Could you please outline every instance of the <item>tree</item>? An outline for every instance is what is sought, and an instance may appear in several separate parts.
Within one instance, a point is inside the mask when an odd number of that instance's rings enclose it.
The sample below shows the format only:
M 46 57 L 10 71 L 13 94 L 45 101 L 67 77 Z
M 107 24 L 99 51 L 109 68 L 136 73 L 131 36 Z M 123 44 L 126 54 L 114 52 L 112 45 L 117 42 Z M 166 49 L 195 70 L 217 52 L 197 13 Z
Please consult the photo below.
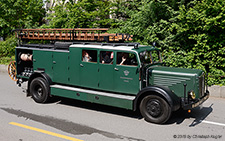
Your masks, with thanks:
M 136 36 L 136 41 L 142 42 L 144 44 L 152 44 L 153 42 L 157 42 L 159 47 L 164 47 L 162 48 L 168 47 L 174 44 L 171 40 L 173 35 L 172 31 L 170 31 L 171 24 L 174 22 L 174 18 L 179 14 L 179 6 L 185 4 L 186 7 L 189 3 L 190 2 L 183 2 L 183 0 L 150 0 L 137 0 L 137 3 L 136 8 L 118 8 L 117 14 L 120 10 L 123 14 L 124 10 L 130 16 L 125 16 L 125 19 L 119 21 L 119 26 L 117 30 L 119 32 L 129 33 Z M 121 7 L 125 7 L 126 7 L 127 3 L 122 3 L 123 5 L 121 6 L 121 3 L 118 4 Z M 130 5 L 134 4 L 131 2 L 129 2 L 129 6 Z
M 134 40 L 142 43 L 143 44 L 151 44 L 156 41 L 158 47 L 163 51 L 164 56 L 164 60 L 168 66 L 201 69 L 206 71 L 207 66 L 209 65 L 210 84 L 221 84 L 225 85 L 225 57 L 225 49 L 224 45 L 225 41 L 225 0 L 177 0 L 179 1 L 171 0 L 142 0 L 137 3 L 137 8 L 129 9 L 124 10 L 129 14 L 123 20 L 119 21 L 119 27 L 114 31 L 119 32 L 128 33 L 135 36 Z
M 225 0 L 203 0 L 195 2 L 193 7 L 189 8 L 185 8 L 183 5 L 180 9 L 180 13 L 178 17 L 177 24 L 175 28 L 177 32 L 176 34 L 176 38 L 179 42 L 179 46 L 183 46 L 183 50 L 187 53 L 188 61 L 191 65 L 188 67 L 199 68 L 205 70 L 206 66 L 210 65 L 209 66 L 209 75 L 211 75 L 210 82 L 220 84 L 225 84 L 225 78 L 224 80 L 225 72 L 225 14 Z
M 109 1 L 91 0 L 80 0 L 75 3 L 70 1 L 71 2 L 65 3 L 60 3 L 54 7 L 49 11 L 51 11 L 46 18 L 49 22 L 46 26 L 45 24 L 44 27 L 57 28 L 92 28 L 97 27 L 101 28 L 106 27 L 110 27 L 113 21 L 114 20 L 109 18 L 110 14 L 110 10 L 111 6 Z
M 40 26 L 43 22 L 42 20 L 45 14 L 45 9 L 43 8 L 44 2 L 43 4 L 43 0 L 0 0 L 0 36 L 5 40 L 6 37 L 10 34 L 13 29 L 22 28 L 34 28 Z

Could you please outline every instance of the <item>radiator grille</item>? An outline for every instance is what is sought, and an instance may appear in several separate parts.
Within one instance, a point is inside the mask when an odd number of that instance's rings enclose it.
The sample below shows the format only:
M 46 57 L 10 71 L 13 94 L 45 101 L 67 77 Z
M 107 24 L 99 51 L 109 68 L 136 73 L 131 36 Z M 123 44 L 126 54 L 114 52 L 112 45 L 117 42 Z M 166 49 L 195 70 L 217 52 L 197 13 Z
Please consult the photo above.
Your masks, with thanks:
M 203 73 L 199 78 L 199 97 L 200 97 L 204 96 L 205 88 L 205 74 Z

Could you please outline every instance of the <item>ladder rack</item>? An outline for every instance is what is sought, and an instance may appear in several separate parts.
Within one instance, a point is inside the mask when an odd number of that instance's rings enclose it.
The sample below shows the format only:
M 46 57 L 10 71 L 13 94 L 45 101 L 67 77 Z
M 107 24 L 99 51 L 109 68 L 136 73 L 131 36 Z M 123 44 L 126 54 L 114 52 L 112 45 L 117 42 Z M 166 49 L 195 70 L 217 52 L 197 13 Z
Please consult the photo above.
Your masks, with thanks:
M 18 47 L 34 48 L 45 49 L 63 50 L 69 50 L 69 46 L 75 44 L 92 45 L 109 46 L 117 47 L 118 46 L 131 46 L 135 48 L 139 48 L 137 47 L 141 44 L 136 42 L 132 43 L 104 43 L 88 42 L 56 42 L 53 44 L 24 44 Z
M 18 29 L 14 30 L 15 32 L 16 37 L 22 40 L 41 40 L 60 41 L 68 41 L 72 42 L 76 41 L 101 42 L 117 42 L 132 41 L 132 39 L 133 35 L 125 34 L 119 34 L 111 33 L 113 34 L 107 33 L 105 32 L 108 31 L 108 28 L 75 28 L 73 29 Z

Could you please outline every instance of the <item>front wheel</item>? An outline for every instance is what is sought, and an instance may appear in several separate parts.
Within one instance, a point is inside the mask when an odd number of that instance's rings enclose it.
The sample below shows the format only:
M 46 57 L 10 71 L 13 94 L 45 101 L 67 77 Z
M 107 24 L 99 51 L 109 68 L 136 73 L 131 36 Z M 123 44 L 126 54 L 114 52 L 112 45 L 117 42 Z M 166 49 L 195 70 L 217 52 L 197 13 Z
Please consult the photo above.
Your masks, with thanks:
M 171 108 L 169 104 L 162 98 L 160 96 L 154 95 L 149 95 L 145 97 L 144 97 L 141 102 L 140 105 L 140 111 L 142 115 L 145 119 L 146 121 L 159 124 L 163 124 L 164 123 L 170 118 L 171 114 Z
M 50 90 L 48 82 L 44 79 L 40 77 L 33 79 L 30 84 L 30 93 L 35 102 L 39 103 L 43 103 L 47 102 L 47 101 L 49 97 L 49 88 Z

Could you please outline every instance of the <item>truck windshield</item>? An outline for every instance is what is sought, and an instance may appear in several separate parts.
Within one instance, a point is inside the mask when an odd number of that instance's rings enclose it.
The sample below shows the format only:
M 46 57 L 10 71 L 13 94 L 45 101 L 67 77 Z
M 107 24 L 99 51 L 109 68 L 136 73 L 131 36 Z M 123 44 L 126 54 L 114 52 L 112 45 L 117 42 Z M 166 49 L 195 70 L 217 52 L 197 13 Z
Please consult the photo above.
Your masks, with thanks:
M 155 50 L 150 50 L 152 51 L 146 50 L 144 51 L 139 53 L 140 59 L 142 64 L 143 63 L 145 65 L 158 63 L 162 63 L 161 55 L 159 51 Z

